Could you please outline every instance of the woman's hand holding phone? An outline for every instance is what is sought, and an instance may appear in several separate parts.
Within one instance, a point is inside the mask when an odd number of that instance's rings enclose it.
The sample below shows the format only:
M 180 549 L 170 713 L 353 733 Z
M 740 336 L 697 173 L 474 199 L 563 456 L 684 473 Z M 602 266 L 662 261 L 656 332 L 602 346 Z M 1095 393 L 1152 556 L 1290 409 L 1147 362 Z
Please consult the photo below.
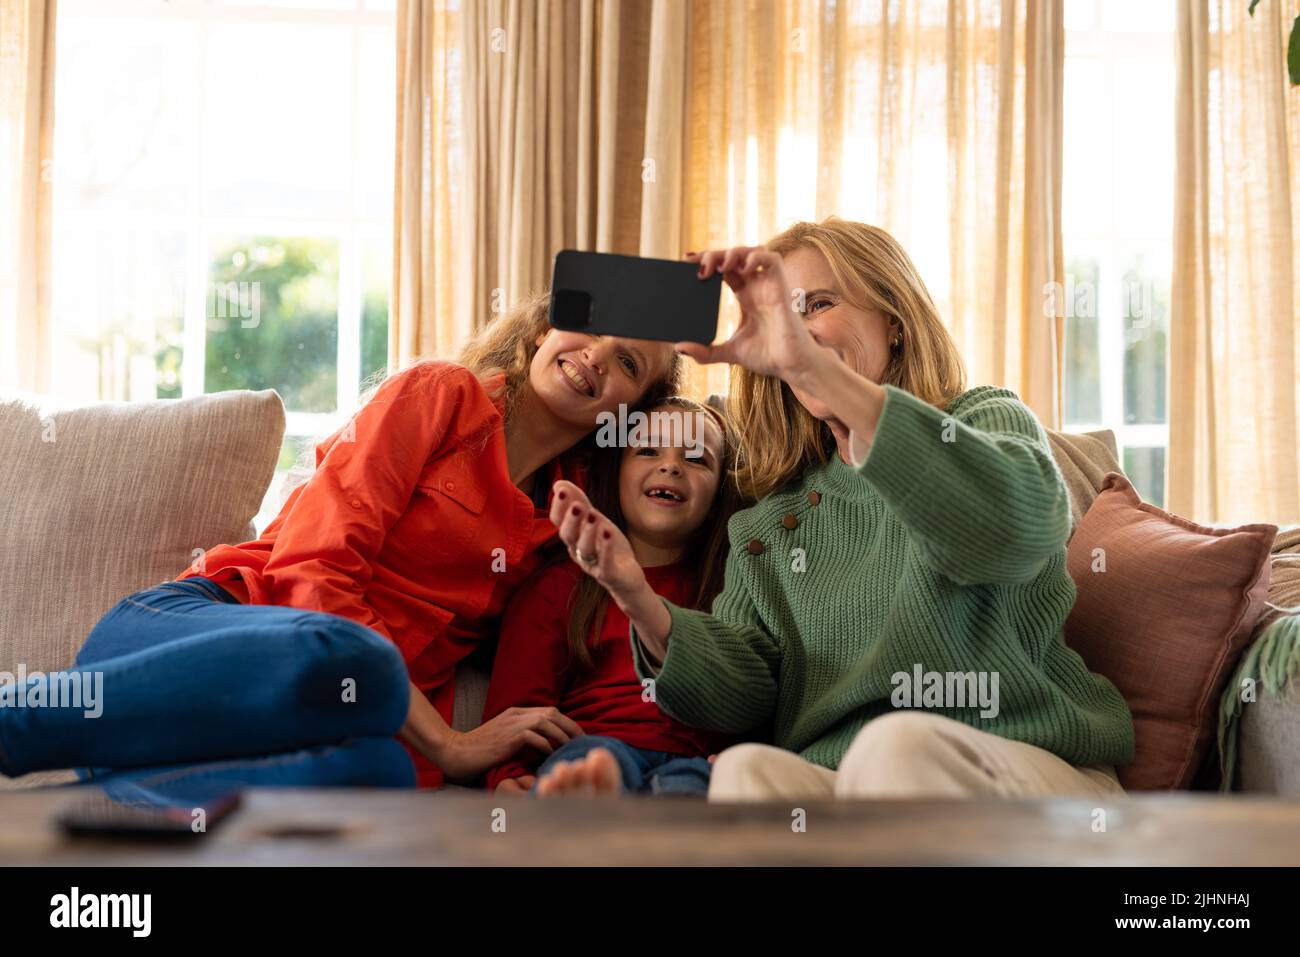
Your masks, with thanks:
M 826 351 L 816 343 L 805 327 L 803 317 L 793 308 L 793 294 L 784 272 L 781 256 L 762 247 L 736 247 L 729 249 L 686 254 L 686 260 L 698 264 L 701 280 L 719 272 L 735 294 L 741 309 L 741 321 L 732 336 L 723 343 L 708 346 L 689 342 L 676 343 L 677 350 L 701 363 L 724 362 L 741 365 L 758 374 L 777 377 L 796 387 L 813 374 L 818 362 L 826 357 Z
M 648 584 L 644 572 L 624 534 L 614 523 L 592 506 L 584 492 L 571 482 L 561 480 L 554 484 L 550 520 L 555 524 L 572 560 L 606 590 L 617 605 L 628 617 L 646 648 L 653 656 L 661 660 L 666 652 L 666 639 L 671 626 L 671 617 L 661 601 Z

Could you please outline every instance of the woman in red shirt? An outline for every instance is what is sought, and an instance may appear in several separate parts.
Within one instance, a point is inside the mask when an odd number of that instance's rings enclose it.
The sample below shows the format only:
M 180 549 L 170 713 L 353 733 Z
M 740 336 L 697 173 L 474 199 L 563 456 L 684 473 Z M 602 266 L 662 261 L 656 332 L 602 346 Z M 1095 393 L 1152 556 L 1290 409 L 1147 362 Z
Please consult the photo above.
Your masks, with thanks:
M 581 733 L 577 725 L 552 707 L 513 708 L 467 734 L 450 729 L 456 667 L 498 617 L 511 590 L 538 565 L 538 550 L 557 534 L 547 511 L 551 483 L 574 474 L 564 455 L 595 428 L 600 414 L 675 391 L 681 367 L 668 343 L 594 336 L 550 328 L 545 295 L 494 321 L 461 354 L 459 363 L 425 360 L 387 379 L 344 427 L 317 445 L 315 474 L 290 495 L 276 518 L 256 541 L 212 547 L 177 579 L 126 597 L 99 621 L 77 657 L 78 670 L 102 674 L 104 708 L 96 722 L 68 709 L 0 709 L 0 772 L 11 775 L 53 767 L 120 769 L 276 754 L 274 781 L 322 783 L 310 770 L 285 774 L 285 767 L 325 768 L 323 783 L 405 783 L 411 768 L 391 739 L 397 733 L 420 768 L 420 784 L 475 777 L 527 745 L 546 751 Z M 337 751 L 355 739 L 364 742 L 355 761 Z M 329 747 L 328 761 L 300 751 Z M 244 764 L 238 773 L 255 780 L 254 768 Z
M 504 619 L 484 716 L 488 718 L 519 707 L 552 706 L 579 723 L 585 733 L 556 750 L 528 748 L 489 771 L 485 785 L 491 790 L 536 792 L 547 795 L 586 790 L 588 783 L 611 791 L 705 794 L 711 770 L 707 757 L 733 742 L 727 738 L 690 727 L 663 713 L 634 671 L 626 614 L 610 601 L 604 588 L 582 570 L 583 555 L 559 551 L 559 561 L 541 570 L 515 594 Z M 720 413 L 687 399 L 676 396 L 656 405 L 647 417 L 644 438 L 632 438 L 625 448 L 597 452 L 587 494 L 623 530 L 631 546 L 624 559 L 639 565 L 656 594 L 689 607 L 708 608 L 721 587 L 727 547 L 727 521 L 736 504 L 729 469 L 725 422 Z M 556 499 L 566 495 L 562 482 Z

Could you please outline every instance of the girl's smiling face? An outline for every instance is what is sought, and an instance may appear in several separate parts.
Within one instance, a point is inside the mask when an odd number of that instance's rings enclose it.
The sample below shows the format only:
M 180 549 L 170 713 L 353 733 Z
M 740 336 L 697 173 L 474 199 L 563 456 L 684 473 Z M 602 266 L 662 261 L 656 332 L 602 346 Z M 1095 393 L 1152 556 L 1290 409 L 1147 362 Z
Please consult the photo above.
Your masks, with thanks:
M 594 427 L 601 412 L 617 412 L 620 405 L 635 406 L 650 386 L 662 379 L 668 371 L 673 358 L 672 345 L 665 342 L 597 336 L 551 328 L 538 339 L 538 347 L 530 366 L 529 384 L 536 395 L 555 417 L 568 424 L 587 429 Z
M 661 405 L 650 411 L 647 441 L 623 448 L 619 476 L 619 500 L 627 535 L 635 549 L 638 542 L 659 550 L 684 549 L 713 509 L 721 477 L 724 453 L 724 436 L 716 419 L 706 412 Z M 668 427 L 676 419 L 675 427 Z

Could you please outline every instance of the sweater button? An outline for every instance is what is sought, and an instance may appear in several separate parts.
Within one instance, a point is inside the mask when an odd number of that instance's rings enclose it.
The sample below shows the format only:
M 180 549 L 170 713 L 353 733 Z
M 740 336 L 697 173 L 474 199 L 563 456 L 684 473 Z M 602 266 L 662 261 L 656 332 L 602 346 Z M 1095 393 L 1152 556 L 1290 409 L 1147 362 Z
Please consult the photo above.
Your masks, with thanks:
M 761 540 L 756 538 L 750 540 L 747 545 L 747 551 L 752 555 L 758 555 L 764 552 L 764 546 Z
M 807 495 L 807 499 L 811 505 L 817 506 L 821 500 L 821 496 L 818 491 L 812 490 Z
M 454 491 L 455 487 L 454 482 L 450 481 L 444 481 L 444 488 L 448 491 Z
M 350 503 L 354 509 L 360 509 L 362 506 L 362 501 L 358 498 L 353 498 Z
M 781 521 L 782 526 L 788 530 L 794 530 L 798 525 L 798 519 L 792 514 L 786 514 Z

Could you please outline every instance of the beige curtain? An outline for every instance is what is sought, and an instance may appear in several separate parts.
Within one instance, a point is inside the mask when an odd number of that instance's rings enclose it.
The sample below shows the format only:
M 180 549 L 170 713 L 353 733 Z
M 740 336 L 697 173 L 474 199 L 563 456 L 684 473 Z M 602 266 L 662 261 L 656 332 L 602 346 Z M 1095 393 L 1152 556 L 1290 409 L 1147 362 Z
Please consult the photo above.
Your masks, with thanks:
M 1061 309 L 1045 290 L 1063 278 L 1060 232 L 1062 0 L 901 0 L 850 3 L 821 0 L 655 0 L 517 3 L 467 2 L 454 29 L 464 69 L 440 88 L 465 110 L 459 120 L 422 100 L 448 72 L 430 45 L 437 32 L 422 25 L 420 51 L 412 49 L 413 18 L 456 19 L 437 4 L 406 4 L 398 34 L 408 79 L 399 82 L 400 112 L 412 126 L 434 119 L 433 138 L 399 140 L 398 215 L 431 223 L 430 177 L 400 171 L 424 157 L 468 156 L 463 175 L 451 170 L 448 232 L 413 246 L 399 226 L 399 271 L 421 264 L 410 250 L 443 244 L 460 260 L 424 263 L 419 280 L 454 279 L 435 293 L 408 297 L 414 277 L 398 288 L 396 358 L 449 347 L 491 314 L 492 290 L 503 288 L 507 302 L 545 283 L 553 250 L 568 246 L 677 257 L 686 250 L 765 241 L 793 220 L 838 215 L 877 223 L 894 232 L 913 254 L 968 362 L 972 381 L 1013 387 L 1049 425 L 1059 424 Z M 696 376 L 695 391 L 725 390 L 726 369 L 710 367 Z M 724 315 L 723 335 L 738 318 L 730 307 Z
M 563 247 L 671 257 L 678 255 L 686 8 L 675 0 L 471 0 L 460 4 L 408 0 L 400 5 L 398 21 L 398 117 L 394 297 L 389 365 L 432 354 L 452 355 L 467 336 L 498 313 L 548 285 L 553 255 Z
M 1177 162 L 1170 337 L 1170 422 L 1168 500 L 1171 510 L 1203 522 L 1300 522 L 1300 245 L 1300 89 L 1289 88 L 1285 71 L 1286 34 L 1300 10 L 1299 0 L 1267 0 L 1249 17 L 1243 4 L 1221 0 L 1180 0 L 1178 14 Z
M 0 332 L 8 355 L 0 365 L 0 387 L 42 392 L 49 390 L 51 378 L 50 284 L 54 100 L 53 95 L 55 0 L 4 0 L 0 5 Z
M 726 243 L 764 241 L 792 221 L 834 215 L 876 223 L 892 232 L 911 253 L 957 340 L 974 384 L 1001 384 L 1016 390 L 1048 425 L 1059 424 L 1062 326 L 1060 297 L 1046 295 L 1052 282 L 1063 282 L 1060 219 L 1063 36 L 1061 0 L 976 0 L 827 3 L 820 0 L 784 0 L 768 3 L 696 3 L 692 5 L 685 246 L 696 250 Z M 713 370 L 710 388 L 723 381 Z

